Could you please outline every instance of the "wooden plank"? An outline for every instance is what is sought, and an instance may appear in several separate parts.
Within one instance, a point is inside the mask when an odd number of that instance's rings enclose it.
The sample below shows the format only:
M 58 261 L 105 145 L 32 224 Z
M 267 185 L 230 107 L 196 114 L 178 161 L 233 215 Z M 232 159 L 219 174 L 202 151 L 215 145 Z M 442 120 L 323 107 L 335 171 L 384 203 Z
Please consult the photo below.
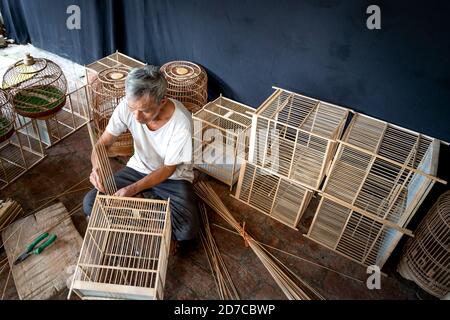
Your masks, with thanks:
M 2 238 L 7 256 L 19 297 L 23 300 L 36 300 L 49 299 L 67 288 L 66 282 L 70 275 L 67 272 L 67 267 L 75 265 L 81 249 L 82 239 L 74 226 L 67 210 L 62 203 L 57 203 L 40 211 L 35 214 L 17 221 L 9 226 L 2 234 Z M 33 255 L 29 257 L 21 263 L 15 266 L 13 263 L 18 256 L 23 252 L 25 248 L 36 236 L 46 231 L 52 234 L 56 234 L 58 238 L 51 246 L 47 248 L 39 255 Z M 47 230 L 60 220 L 64 220 L 49 231 Z

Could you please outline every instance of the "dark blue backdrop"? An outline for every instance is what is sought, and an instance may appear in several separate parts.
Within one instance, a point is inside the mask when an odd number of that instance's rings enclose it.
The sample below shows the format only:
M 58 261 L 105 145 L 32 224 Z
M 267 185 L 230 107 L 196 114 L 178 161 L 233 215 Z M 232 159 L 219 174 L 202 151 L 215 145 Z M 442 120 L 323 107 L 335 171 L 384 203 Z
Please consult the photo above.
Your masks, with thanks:
M 423 1 L 419 3 L 408 1 L 351 1 L 347 0 L 251 1 L 196 0 L 190 1 L 94 0 L 1 0 L 0 7 L 10 36 L 20 42 L 31 42 L 36 46 L 86 64 L 113 52 L 117 49 L 140 60 L 159 65 L 171 60 L 180 59 L 192 60 L 204 66 L 210 76 L 210 95 L 214 96 L 221 92 L 234 99 L 256 107 L 272 92 L 271 86 L 275 85 L 327 101 L 339 104 L 450 142 L 449 120 L 450 116 L 450 67 L 449 25 L 450 5 L 448 1 Z M 370 31 L 366 27 L 366 9 L 369 4 L 378 4 L 381 8 L 382 29 Z M 66 7 L 75 3 L 81 7 L 81 30 L 67 30 L 66 25 Z

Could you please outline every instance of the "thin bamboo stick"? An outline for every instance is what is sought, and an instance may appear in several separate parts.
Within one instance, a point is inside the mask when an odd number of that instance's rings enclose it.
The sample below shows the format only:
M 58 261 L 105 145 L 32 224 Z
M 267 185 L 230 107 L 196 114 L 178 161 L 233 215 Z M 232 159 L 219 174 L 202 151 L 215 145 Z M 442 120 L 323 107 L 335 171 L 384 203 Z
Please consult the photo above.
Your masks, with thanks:
M 207 182 L 200 181 L 194 186 L 195 190 L 199 197 L 237 231 L 244 239 L 266 268 L 280 288 L 284 293 L 288 299 L 303 300 L 324 299 L 322 295 L 303 280 L 295 275 L 293 272 L 272 255 L 253 239 L 235 219 L 212 188 Z

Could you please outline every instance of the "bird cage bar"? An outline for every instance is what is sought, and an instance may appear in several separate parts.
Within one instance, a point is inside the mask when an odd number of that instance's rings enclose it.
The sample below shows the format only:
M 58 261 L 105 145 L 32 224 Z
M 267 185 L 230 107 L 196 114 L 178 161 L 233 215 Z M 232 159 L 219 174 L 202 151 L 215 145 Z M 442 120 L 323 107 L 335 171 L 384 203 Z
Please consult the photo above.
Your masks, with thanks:
M 247 158 L 250 135 L 250 128 L 252 121 L 253 108 L 224 97 L 221 94 L 217 99 L 207 104 L 200 110 L 193 115 L 194 127 L 193 141 L 194 147 L 194 167 L 203 172 L 219 180 L 232 187 L 239 177 L 239 172 L 242 161 Z
M 83 299 L 162 299 L 163 295 L 170 244 L 171 230 L 169 201 L 129 198 L 97 195 L 77 265 L 69 294 L 69 299 L 72 291 Z
M 249 161 L 261 166 L 313 189 L 318 189 L 326 172 L 329 167 L 339 139 L 343 131 L 345 123 L 349 113 L 348 109 L 314 99 L 282 89 L 276 88 L 275 92 L 263 103 L 254 116 L 252 127 L 252 138 L 250 144 Z
M 108 56 L 98 60 L 86 66 L 85 67 L 86 78 L 88 84 L 92 84 L 92 83 L 100 72 L 106 69 L 113 68 L 124 68 L 130 71 L 134 68 L 139 68 L 145 66 L 146 64 L 138 60 L 116 51 L 116 52 Z
M 290 227 L 295 229 L 311 199 L 313 192 L 295 181 L 286 178 L 280 175 L 267 170 L 257 165 L 244 161 L 241 169 L 238 183 L 234 197 L 240 201 L 278 221 Z
M 14 133 L 7 140 L 0 142 L 0 189 L 4 189 L 6 187 L 36 165 L 46 157 L 39 132 L 37 128 L 37 124 L 35 119 L 28 119 L 16 117 L 14 126 L 15 126 Z
M 413 281 L 426 291 L 431 294 L 441 299 L 450 292 L 450 190 L 441 195 L 422 221 L 416 231 L 416 237 L 408 240 L 404 248 L 398 267 L 398 272 L 405 278 Z

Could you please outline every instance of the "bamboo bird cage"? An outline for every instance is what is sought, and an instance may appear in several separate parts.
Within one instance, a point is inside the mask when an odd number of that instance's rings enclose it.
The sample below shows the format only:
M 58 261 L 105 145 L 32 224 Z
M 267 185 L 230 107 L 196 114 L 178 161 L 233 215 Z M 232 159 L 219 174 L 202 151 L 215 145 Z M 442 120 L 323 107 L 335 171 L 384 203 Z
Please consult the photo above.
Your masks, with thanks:
M 16 117 L 10 102 L 8 92 L 0 90 L 0 189 L 3 189 L 45 158 L 44 151 L 36 121 L 35 119 Z M 37 132 L 37 136 L 33 135 Z
M 298 183 L 282 176 L 271 172 L 257 165 L 248 162 L 244 162 L 241 169 L 238 183 L 234 197 L 253 208 L 290 227 L 295 228 L 300 220 L 313 195 L 312 191 Z
M 204 69 L 198 65 L 188 61 L 172 61 L 163 65 L 160 69 L 167 81 L 167 97 L 175 99 L 183 103 L 186 108 L 192 113 L 194 113 L 201 109 L 207 102 L 207 75 Z
M 116 52 L 108 56 L 98 60 L 90 64 L 85 66 L 86 78 L 89 85 L 93 83 L 98 76 L 98 74 L 106 69 L 115 68 L 121 68 L 125 69 L 129 71 L 134 68 L 139 68 L 145 66 L 145 63 L 135 59 L 116 51 Z
M 125 97 L 125 80 L 128 74 L 128 69 L 123 67 L 115 67 L 101 70 L 90 86 L 91 90 L 91 103 L 94 123 L 97 135 L 101 136 L 106 128 L 114 110 Z M 109 156 L 131 156 L 133 153 L 133 140 L 130 132 L 126 131 L 120 135 L 108 150 Z
M 415 238 L 409 239 L 405 246 L 403 253 L 398 266 L 398 272 L 405 278 L 413 281 L 427 292 L 439 298 L 444 298 L 450 291 L 450 190 L 441 195 L 417 228 Z
M 253 119 L 249 156 L 249 162 L 253 163 L 275 173 L 302 184 L 309 188 L 318 189 L 329 166 L 337 146 L 337 140 L 341 136 L 349 111 L 348 109 L 314 99 L 282 89 L 274 87 L 275 91 L 258 109 Z
M 436 177 L 440 141 L 361 114 L 355 114 L 339 146 L 323 187 L 322 199 L 308 234 L 309 238 L 331 249 L 355 260 L 365 265 L 376 264 L 381 267 L 389 256 L 403 234 L 413 235 L 405 228 L 435 182 L 447 183 Z
M 206 104 L 204 107 L 193 115 L 194 129 L 193 139 L 194 151 L 194 167 L 232 187 L 238 178 L 242 161 L 247 159 L 250 134 L 250 128 L 254 109 L 250 107 L 226 98 L 221 95 L 215 100 Z
M 8 68 L 3 77 L 3 87 L 11 91 L 11 101 L 16 113 L 22 116 L 30 118 L 46 118 L 56 113 L 65 105 L 66 101 L 67 81 L 60 67 L 55 63 L 47 59 L 40 59 L 33 58 L 30 54 L 26 54 L 24 59 L 16 63 Z
M 163 299 L 165 279 L 170 245 L 171 229 L 169 201 L 143 199 L 97 195 L 84 239 L 68 298 L 70 298 L 72 291 L 83 299 Z

